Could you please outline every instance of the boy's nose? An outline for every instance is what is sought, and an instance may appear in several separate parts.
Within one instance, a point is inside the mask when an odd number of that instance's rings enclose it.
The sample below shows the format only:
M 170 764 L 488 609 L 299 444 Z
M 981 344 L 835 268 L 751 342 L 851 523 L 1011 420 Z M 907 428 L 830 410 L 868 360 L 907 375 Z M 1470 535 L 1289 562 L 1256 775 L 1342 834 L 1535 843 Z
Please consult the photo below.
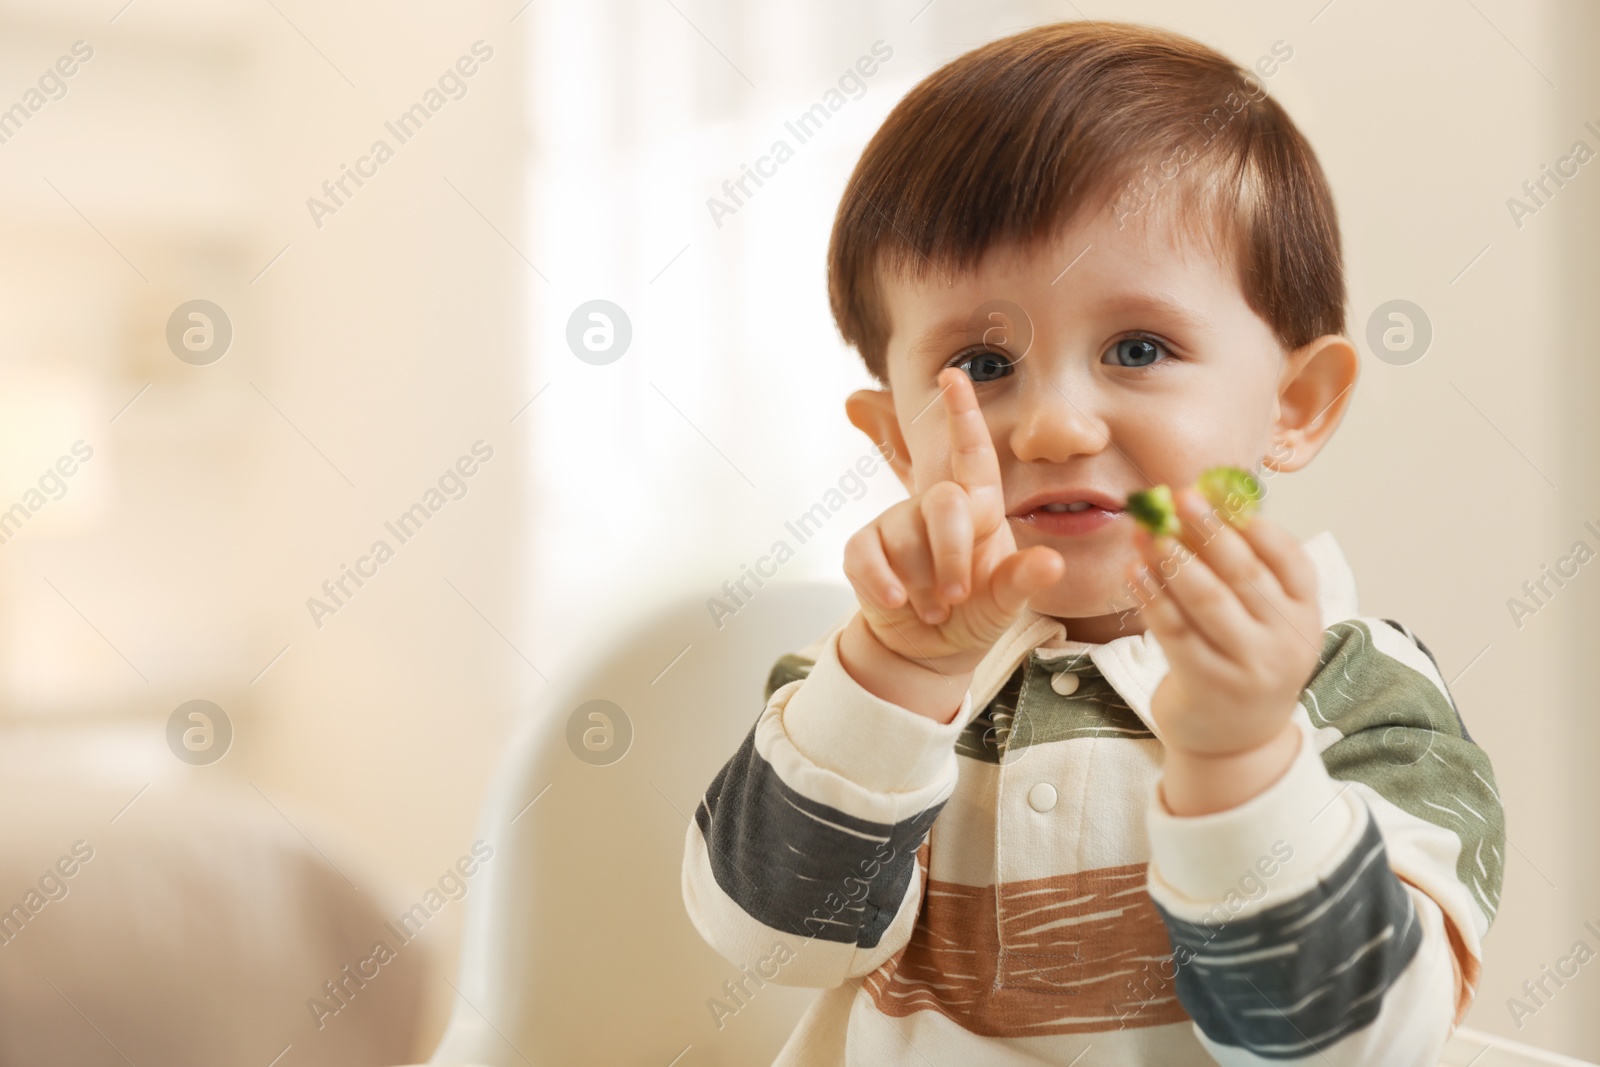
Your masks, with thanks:
M 1064 462 L 1074 456 L 1097 453 L 1110 445 L 1110 431 L 1105 419 L 1098 412 L 1098 405 L 1093 397 L 1085 395 L 1070 396 L 1057 382 L 1036 380 L 1020 399 L 1018 417 L 1010 436 L 1011 452 L 1021 461 L 1042 460 Z

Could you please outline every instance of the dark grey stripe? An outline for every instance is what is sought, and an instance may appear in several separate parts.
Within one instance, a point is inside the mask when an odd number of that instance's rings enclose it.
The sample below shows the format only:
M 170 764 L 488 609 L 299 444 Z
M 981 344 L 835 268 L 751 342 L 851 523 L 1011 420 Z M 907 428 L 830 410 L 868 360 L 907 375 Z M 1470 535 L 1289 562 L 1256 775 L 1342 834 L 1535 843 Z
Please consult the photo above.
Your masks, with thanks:
M 1178 999 L 1208 1038 L 1272 1060 L 1305 1057 L 1370 1024 L 1379 1014 L 1383 996 L 1417 952 L 1422 935 L 1411 898 L 1389 866 L 1382 836 L 1371 816 L 1356 847 L 1327 878 L 1301 896 L 1248 917 L 1213 924 L 1184 921 L 1156 903 L 1173 948 Z
M 696 822 L 706 842 L 711 868 L 719 887 L 747 913 L 775 930 L 873 948 L 893 919 L 909 885 L 917 851 L 945 802 L 941 801 L 916 816 L 891 825 L 857 818 L 799 793 L 784 782 L 756 749 L 754 726 L 732 758 L 722 767 L 696 810 Z

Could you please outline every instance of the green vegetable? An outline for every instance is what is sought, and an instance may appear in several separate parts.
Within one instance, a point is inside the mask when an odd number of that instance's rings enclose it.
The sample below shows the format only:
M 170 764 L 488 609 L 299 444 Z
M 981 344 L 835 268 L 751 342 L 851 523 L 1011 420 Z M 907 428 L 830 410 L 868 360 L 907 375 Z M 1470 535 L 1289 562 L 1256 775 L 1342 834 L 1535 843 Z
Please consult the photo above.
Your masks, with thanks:
M 1197 491 L 1232 525 L 1243 525 L 1249 514 L 1257 510 L 1264 493 L 1259 481 L 1244 469 L 1228 466 L 1217 466 L 1204 471 L 1196 482 Z M 1180 535 L 1180 525 L 1171 491 L 1167 485 L 1161 484 L 1129 494 L 1125 506 L 1130 515 L 1156 537 Z
M 1155 537 L 1166 535 L 1177 536 L 1180 528 L 1170 488 L 1162 484 L 1150 488 L 1133 492 L 1127 497 L 1126 510 Z
M 1198 490 L 1206 499 L 1230 524 L 1241 525 L 1248 515 L 1256 510 L 1263 495 L 1262 485 L 1250 473 L 1237 467 L 1217 466 L 1203 472 L 1196 483 Z

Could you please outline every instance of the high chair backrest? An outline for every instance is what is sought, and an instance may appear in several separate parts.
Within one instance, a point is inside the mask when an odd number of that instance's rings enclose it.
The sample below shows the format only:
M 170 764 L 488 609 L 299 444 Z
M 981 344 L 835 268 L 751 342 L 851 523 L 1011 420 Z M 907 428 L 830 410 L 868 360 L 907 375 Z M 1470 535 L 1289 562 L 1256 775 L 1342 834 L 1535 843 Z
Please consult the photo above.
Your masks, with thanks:
M 590 662 L 554 672 L 548 694 L 519 721 L 487 790 L 476 835 L 494 851 L 470 881 L 457 994 L 445 1036 L 430 1062 L 503 1067 L 664 1064 L 681 1061 L 699 1066 L 769 1064 L 817 991 L 767 985 L 732 1014 L 712 1011 L 712 1000 L 728 1001 L 722 984 L 741 975 L 702 940 L 687 916 L 679 887 L 685 835 L 704 791 L 760 715 L 767 676 L 777 657 L 811 643 L 853 612 L 855 596 L 844 584 L 768 581 L 733 614 L 715 621 L 703 594 L 689 595 L 596 638 Z
M 1592 1062 L 1561 1055 L 1464 1026 L 1456 1029 L 1449 1041 L 1440 1062 L 1440 1067 L 1597 1067 Z

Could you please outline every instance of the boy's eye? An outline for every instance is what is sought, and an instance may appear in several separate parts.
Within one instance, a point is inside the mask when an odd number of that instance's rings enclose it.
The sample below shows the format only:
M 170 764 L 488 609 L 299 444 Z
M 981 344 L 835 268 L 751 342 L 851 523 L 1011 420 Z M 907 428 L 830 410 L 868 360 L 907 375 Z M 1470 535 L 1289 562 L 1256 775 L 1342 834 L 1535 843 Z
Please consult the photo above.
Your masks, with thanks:
M 1166 351 L 1165 346 L 1154 339 L 1138 336 L 1132 336 L 1118 340 L 1107 353 L 1117 365 L 1128 367 L 1138 367 L 1149 366 L 1157 362 L 1158 353 Z
M 971 366 L 967 372 L 974 382 L 987 382 L 1006 376 L 1014 364 L 1002 353 L 987 349 L 978 349 L 961 354 L 947 365 L 960 368 Z

